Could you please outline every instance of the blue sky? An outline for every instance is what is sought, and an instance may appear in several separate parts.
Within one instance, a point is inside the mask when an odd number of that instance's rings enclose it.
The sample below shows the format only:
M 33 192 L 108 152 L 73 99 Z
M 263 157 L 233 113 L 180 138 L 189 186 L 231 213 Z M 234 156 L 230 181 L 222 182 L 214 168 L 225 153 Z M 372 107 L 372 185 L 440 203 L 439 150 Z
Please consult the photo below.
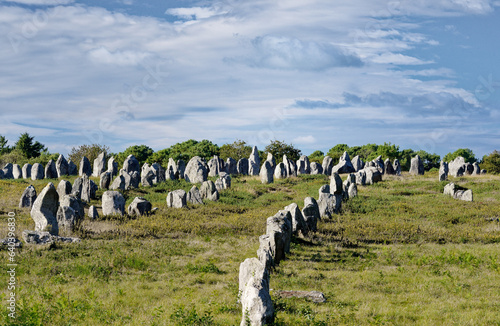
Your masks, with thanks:
M 25 130 L 48 146 L 51 152 L 67 153 L 75 146 L 94 143 L 107 144 L 114 153 L 132 145 L 145 143 L 157 151 L 188 139 L 208 139 L 220 145 L 242 139 L 262 149 L 273 139 L 292 143 L 306 154 L 318 149 L 325 152 L 339 142 L 354 146 L 370 143 L 392 142 L 403 148 L 422 149 L 442 156 L 459 148 L 470 147 L 478 157 L 500 149 L 500 66 L 497 61 L 500 56 L 500 1 L 466 0 L 375 1 L 371 0 L 344 1 L 316 0 L 306 2 L 293 0 L 221 1 L 144 1 L 130 0 L 94 1 L 52 0 L 0 1 L 0 133 L 13 143 Z

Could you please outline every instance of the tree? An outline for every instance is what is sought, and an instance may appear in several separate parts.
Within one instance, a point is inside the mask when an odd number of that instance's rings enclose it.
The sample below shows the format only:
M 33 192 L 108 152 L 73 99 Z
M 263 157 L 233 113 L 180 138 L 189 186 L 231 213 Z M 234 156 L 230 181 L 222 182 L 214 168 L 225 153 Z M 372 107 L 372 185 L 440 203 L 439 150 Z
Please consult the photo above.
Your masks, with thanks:
M 349 146 L 346 144 L 338 144 L 333 147 L 327 152 L 327 155 L 331 157 L 335 163 L 339 162 L 340 157 L 344 154 L 343 153 L 348 151 L 349 150 Z
M 401 151 L 399 161 L 400 161 L 401 169 L 404 171 L 409 171 L 409 170 L 411 166 L 411 158 L 415 156 L 416 155 L 414 151 L 411 149 L 405 149 Z
M 226 160 L 230 157 L 237 161 L 243 158 L 247 158 L 251 155 L 252 147 L 247 145 L 245 141 L 239 139 L 230 144 L 225 144 L 220 147 L 220 159 Z
M 109 147 L 104 145 L 96 144 L 90 145 L 82 145 L 77 147 L 73 147 L 68 155 L 68 159 L 77 165 L 78 165 L 83 157 L 84 155 L 93 165 L 93 162 L 101 152 L 109 153 Z
M 177 161 L 177 160 L 182 159 L 187 162 L 194 156 L 199 156 L 207 160 L 211 158 L 215 155 L 219 155 L 220 148 L 215 144 L 208 140 L 202 140 L 201 142 L 191 139 L 190 140 L 180 143 L 175 144 L 169 148 L 170 152 L 170 157 Z
M 286 155 L 288 159 L 296 161 L 300 158 L 301 154 L 301 150 L 297 149 L 291 144 L 287 144 L 283 141 L 273 140 L 270 144 L 266 146 L 264 152 L 271 153 L 276 159 L 277 163 L 282 162 L 283 155 Z
M 440 156 L 436 154 L 431 154 L 425 151 L 421 150 L 414 153 L 418 155 L 419 155 L 424 165 L 424 170 L 427 171 L 431 170 L 433 168 L 439 168 L 440 164 Z
M 166 148 L 153 153 L 146 161 L 150 164 L 157 163 L 161 165 L 162 166 L 167 167 L 170 154 L 170 149 Z
M 324 152 L 317 150 L 316 150 L 308 156 L 310 162 L 316 162 L 322 164 L 322 162 L 324 158 Z
M 377 156 L 382 156 L 383 160 L 384 159 L 390 158 L 388 159 L 393 160 L 400 156 L 399 146 L 395 145 L 396 144 L 387 143 L 383 142 L 385 143 L 382 145 L 378 145 L 376 152 Z
M 456 152 L 446 154 L 443 158 L 443 161 L 448 162 L 450 162 L 456 158 L 460 156 L 462 156 L 465 160 L 465 162 L 471 163 L 471 164 L 477 161 L 474 154 L 471 149 L 465 148 L 461 148 L 454 151 Z
M 133 155 L 138 161 L 141 166 L 147 161 L 149 157 L 153 155 L 154 151 L 154 150 L 146 145 L 134 145 L 129 147 L 124 151 L 122 152 L 117 155 L 116 160 L 119 165 L 122 165 L 125 160 L 129 155 Z
M 496 150 L 493 151 L 493 152 L 488 155 L 484 155 L 482 160 L 481 163 L 481 168 L 486 170 L 489 173 L 496 174 L 500 174 L 500 152 Z
M 25 155 L 28 159 L 34 157 L 38 157 L 45 148 L 45 146 L 39 142 L 38 141 L 34 142 L 33 143 L 34 137 L 31 137 L 31 136 L 26 132 L 22 134 L 21 135 L 15 145 L 15 148 Z
M 0 135 L 0 155 L 6 154 L 10 152 L 12 149 L 11 147 L 7 145 L 8 140 L 5 137 L 5 136 Z

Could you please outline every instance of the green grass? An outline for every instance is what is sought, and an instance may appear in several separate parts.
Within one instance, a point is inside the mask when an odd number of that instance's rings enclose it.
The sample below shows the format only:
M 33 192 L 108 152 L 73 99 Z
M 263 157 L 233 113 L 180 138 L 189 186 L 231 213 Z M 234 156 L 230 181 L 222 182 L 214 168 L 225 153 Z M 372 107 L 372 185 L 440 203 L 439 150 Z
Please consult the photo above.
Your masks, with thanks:
M 500 210 L 500 178 L 493 175 L 452 179 L 456 184 L 474 191 L 474 203 L 462 202 L 441 194 L 446 181 L 440 184 L 434 171 L 422 177 L 386 177 L 382 183 L 357 189 L 360 196 L 346 203 L 342 213 L 319 223 L 319 231 L 305 239 L 294 239 L 291 253 L 271 275 L 271 289 L 317 291 L 325 293 L 328 302 L 318 304 L 302 299 L 277 297 L 271 292 L 277 313 L 276 325 L 500 325 Z M 232 188 L 223 192 L 219 202 L 179 209 L 167 208 L 165 199 L 168 191 L 192 188 L 189 183 L 172 181 L 152 187 L 125 192 L 128 205 L 137 195 L 148 199 L 159 210 L 151 216 L 136 218 L 101 218 L 96 221 L 84 220 L 76 235 L 82 238 L 82 243 L 38 247 L 26 246 L 17 253 L 17 298 L 18 318 L 14 321 L 4 312 L 0 318 L 3 325 L 239 325 L 242 307 L 237 303 L 239 265 L 245 258 L 256 257 L 259 235 L 265 233 L 266 219 L 294 201 L 302 208 L 304 197 L 317 197 L 320 186 L 330 182 L 325 176 L 302 176 L 263 186 L 256 177 L 233 177 Z M 0 238 L 7 234 L 7 212 L 16 212 L 17 233 L 35 227 L 28 210 L 17 208 L 20 195 L 29 182 L 21 180 L 0 180 Z M 7 275 L 7 251 L 0 251 L 0 274 Z M 32 181 L 38 194 L 48 181 Z M 103 191 L 97 191 L 98 200 L 91 202 L 100 209 L 100 201 Z M 6 284 L 2 292 L 2 302 L 6 300 Z

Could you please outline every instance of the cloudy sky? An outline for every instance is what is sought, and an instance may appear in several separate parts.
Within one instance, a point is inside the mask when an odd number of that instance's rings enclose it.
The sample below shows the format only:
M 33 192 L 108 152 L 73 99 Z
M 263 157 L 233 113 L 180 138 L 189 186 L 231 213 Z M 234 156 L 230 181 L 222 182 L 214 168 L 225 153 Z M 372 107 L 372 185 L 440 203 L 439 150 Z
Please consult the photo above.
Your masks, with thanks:
M 68 153 L 72 146 L 95 143 L 108 145 L 116 153 L 131 145 L 144 144 L 159 150 L 188 139 L 208 139 L 220 145 L 242 139 L 263 149 L 272 138 L 292 143 L 306 154 L 318 149 L 325 151 L 339 143 L 353 145 L 392 142 L 403 148 L 421 149 L 442 155 L 460 148 L 470 147 L 478 157 L 500 148 L 500 1 L 478 0 L 421 0 L 417 1 L 255 0 L 190 1 L 84 0 L 5 0 L 0 2 L 0 134 L 6 136 L 12 145 L 22 132 L 28 132 L 53 152 Z

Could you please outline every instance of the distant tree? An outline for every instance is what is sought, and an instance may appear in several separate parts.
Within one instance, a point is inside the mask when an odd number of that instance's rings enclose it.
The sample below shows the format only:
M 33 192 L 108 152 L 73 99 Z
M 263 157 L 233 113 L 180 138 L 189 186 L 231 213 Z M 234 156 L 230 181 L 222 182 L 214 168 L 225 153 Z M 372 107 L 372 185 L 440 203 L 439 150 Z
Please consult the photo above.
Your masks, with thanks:
M 488 173 L 496 174 L 500 174 L 500 152 L 496 150 L 493 151 L 493 152 L 488 155 L 484 155 L 482 160 L 481 163 L 481 168 L 487 170 Z
M 211 158 L 215 155 L 219 155 L 220 148 L 215 144 L 208 140 L 202 140 L 201 142 L 191 139 L 184 142 L 175 144 L 169 148 L 170 152 L 169 156 L 176 160 L 182 159 L 187 162 L 194 156 L 199 156 L 207 160 Z
M 325 156 L 323 151 L 316 150 L 308 156 L 310 162 L 316 162 L 322 164 L 322 162 Z
M 247 158 L 251 155 L 252 147 L 248 145 L 245 141 L 239 139 L 230 144 L 225 144 L 220 147 L 220 159 L 226 160 L 230 157 L 237 161 L 242 158 Z
M 150 164 L 157 163 L 164 167 L 167 167 L 170 153 L 170 149 L 166 148 L 153 153 L 146 161 Z
M 424 170 L 427 171 L 431 170 L 433 168 L 439 168 L 440 164 L 440 156 L 436 154 L 431 154 L 425 151 L 421 150 L 414 153 L 420 157 L 424 165 Z
M 0 156 L 0 168 L 3 168 L 4 165 L 8 163 L 23 165 L 28 162 L 28 160 L 26 156 L 20 151 L 16 149 L 13 149 L 1 155 Z
M 2 155 L 10 152 L 12 149 L 11 147 L 7 145 L 8 141 L 5 137 L 5 136 L 0 135 L 0 155 Z
M 377 153 L 378 145 L 374 144 L 368 144 L 361 146 L 357 153 L 363 161 L 370 161 L 376 158 L 378 155 Z
M 327 154 L 329 156 L 333 159 L 334 164 L 338 163 L 339 160 L 343 153 L 349 150 L 349 146 L 346 144 L 337 144 L 328 151 Z
M 15 145 L 15 148 L 25 155 L 28 159 L 34 157 L 38 157 L 45 148 L 45 146 L 39 142 L 37 141 L 34 142 L 34 137 L 31 137 L 27 132 L 22 134 L 21 135 Z
M 269 145 L 266 146 L 264 152 L 271 153 L 275 158 L 278 163 L 282 161 L 284 154 L 287 158 L 295 161 L 299 159 L 301 155 L 301 150 L 297 149 L 291 144 L 286 144 L 284 141 L 272 140 Z
M 404 171 L 409 171 L 409 170 L 411 166 L 411 158 L 415 156 L 416 154 L 414 150 L 410 149 L 405 149 L 400 152 L 399 162 L 400 160 L 401 169 Z
M 207 160 L 211 159 L 214 155 L 218 155 L 220 154 L 220 150 L 219 146 L 215 144 L 208 140 L 201 140 L 203 141 L 199 142 L 194 146 L 192 156 L 199 156 Z
M 396 144 L 387 143 L 383 142 L 385 143 L 382 145 L 378 145 L 377 148 L 376 152 L 377 156 L 382 156 L 382 160 L 383 158 L 384 160 L 388 158 L 391 160 L 393 160 L 399 157 L 400 155 L 399 146 L 395 145 Z
M 72 161 L 78 166 L 83 156 L 87 157 L 92 165 L 93 162 L 101 152 L 109 153 L 109 147 L 104 145 L 96 144 L 92 144 L 90 145 L 81 145 L 77 147 L 73 147 L 68 155 L 68 159 Z
M 139 162 L 141 166 L 147 161 L 149 157 L 153 155 L 154 151 L 154 150 L 146 145 L 134 145 L 129 147 L 124 151 L 118 154 L 116 160 L 119 165 L 122 165 L 125 160 L 129 155 L 133 155 Z
M 443 157 L 443 161 L 448 162 L 450 162 L 456 158 L 460 156 L 464 157 L 465 161 L 472 164 L 473 163 L 477 161 L 474 154 L 471 149 L 465 148 L 461 148 L 452 153 L 451 152 L 447 154 Z

